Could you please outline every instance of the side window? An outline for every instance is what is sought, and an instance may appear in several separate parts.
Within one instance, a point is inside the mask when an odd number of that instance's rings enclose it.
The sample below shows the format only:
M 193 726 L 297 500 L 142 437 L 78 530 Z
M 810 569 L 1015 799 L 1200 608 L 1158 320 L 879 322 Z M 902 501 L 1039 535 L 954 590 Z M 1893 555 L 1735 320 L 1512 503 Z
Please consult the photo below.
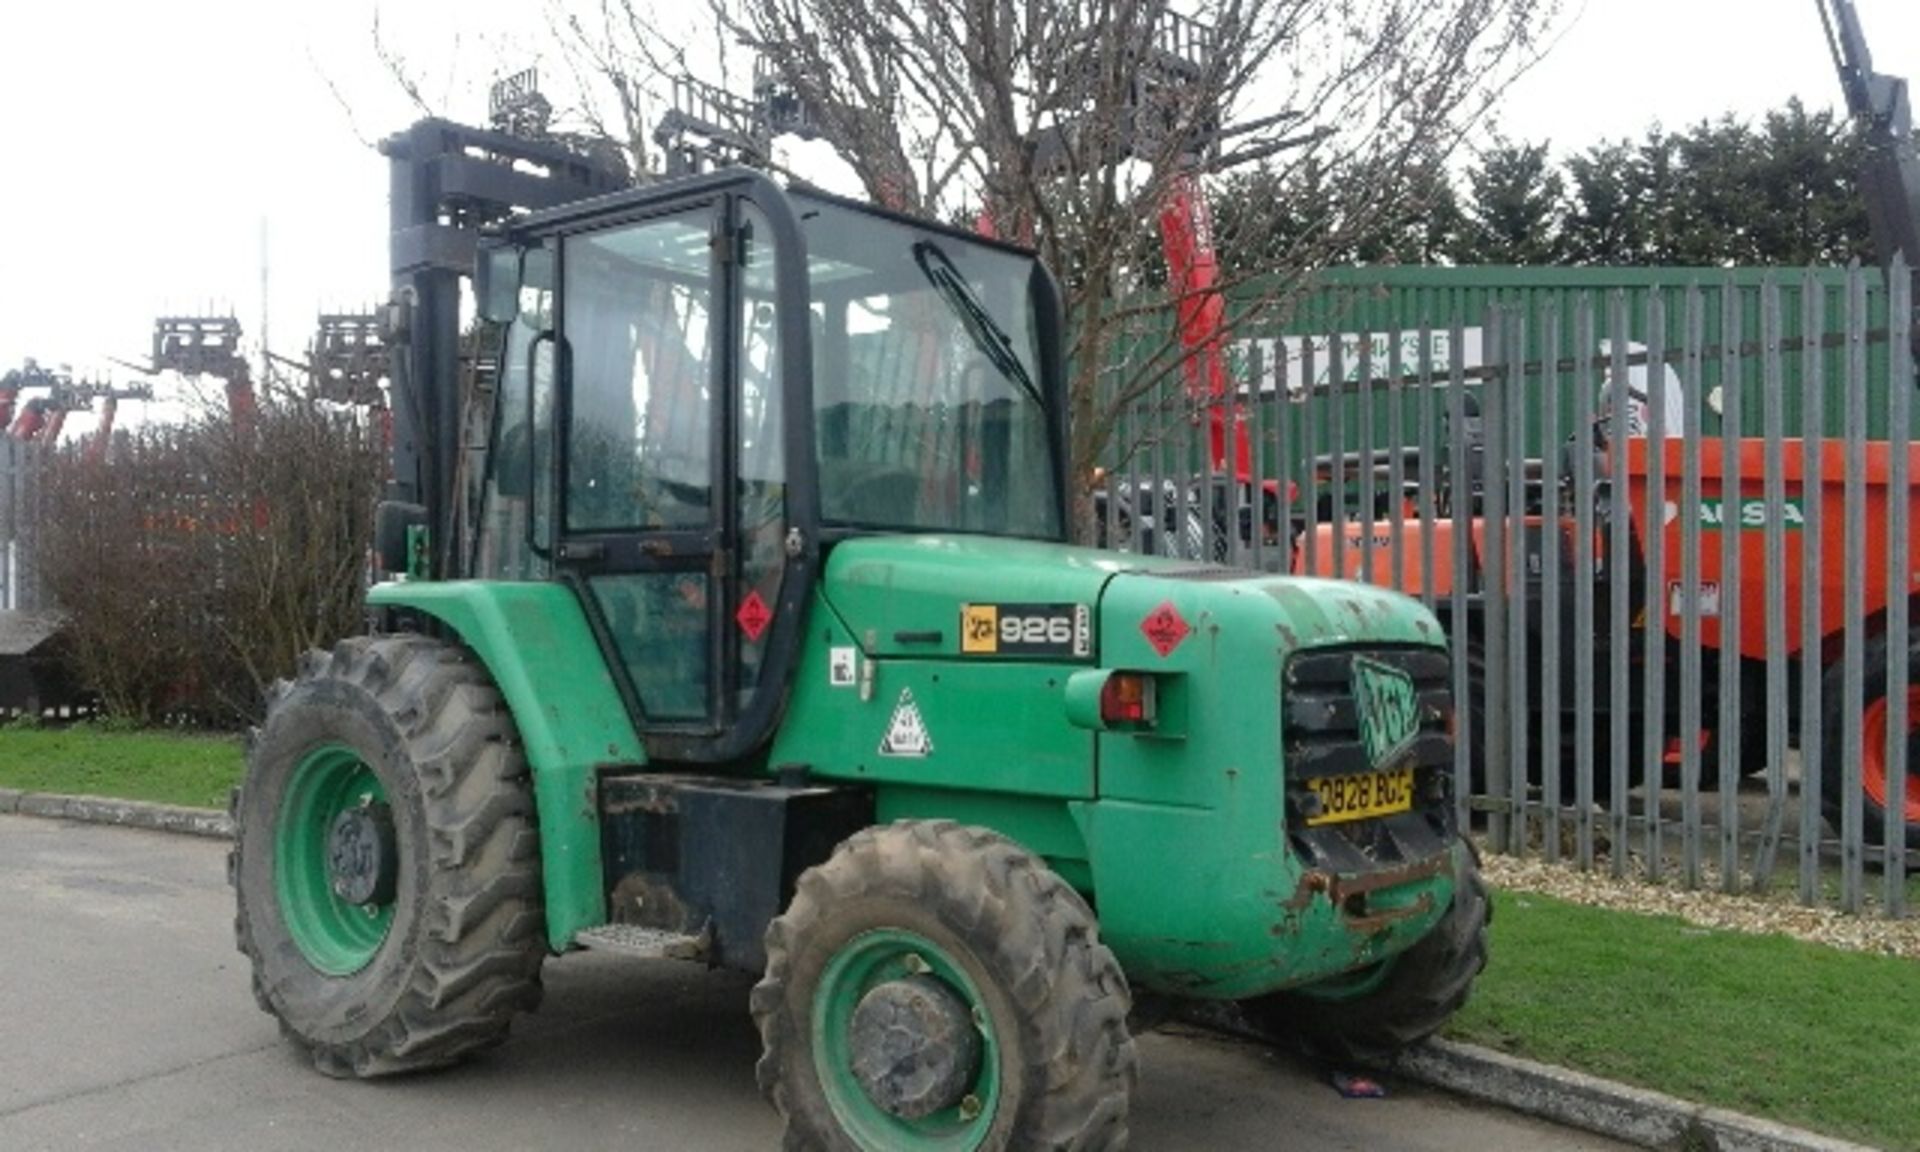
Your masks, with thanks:
M 709 580 L 703 571 L 666 571 L 595 576 L 588 583 L 648 719 L 669 723 L 700 721 L 709 713 Z
M 737 352 L 739 369 L 736 415 L 739 469 L 737 520 L 738 540 L 734 622 L 739 630 L 739 708 L 745 710 L 758 684 L 773 610 L 778 605 L 784 570 L 784 542 L 787 524 L 783 389 L 781 374 L 774 250 L 771 227 L 760 212 L 749 205 L 742 208 L 744 262 L 740 271 L 740 309 Z
M 568 239 L 565 254 L 564 334 L 571 363 L 571 407 L 568 428 L 567 528 L 573 532 L 633 528 L 699 528 L 709 523 L 711 470 L 712 302 L 709 213 L 656 219 Z

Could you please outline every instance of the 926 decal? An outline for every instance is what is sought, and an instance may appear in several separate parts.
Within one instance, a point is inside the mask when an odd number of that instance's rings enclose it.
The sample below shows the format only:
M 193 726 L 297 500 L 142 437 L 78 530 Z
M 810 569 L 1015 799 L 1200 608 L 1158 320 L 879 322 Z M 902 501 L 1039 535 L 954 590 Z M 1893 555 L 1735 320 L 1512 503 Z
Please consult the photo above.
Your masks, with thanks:
M 1091 623 L 1089 607 L 1080 604 L 996 603 L 963 605 L 961 612 L 961 652 L 973 655 L 1086 657 L 1091 655 Z

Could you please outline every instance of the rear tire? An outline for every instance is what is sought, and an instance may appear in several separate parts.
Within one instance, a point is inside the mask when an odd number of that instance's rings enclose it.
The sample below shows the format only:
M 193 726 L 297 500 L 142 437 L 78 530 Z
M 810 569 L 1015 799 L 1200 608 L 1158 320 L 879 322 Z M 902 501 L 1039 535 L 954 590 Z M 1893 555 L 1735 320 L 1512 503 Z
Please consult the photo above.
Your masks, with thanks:
M 1135 1045 L 1127 1033 L 1128 989 L 1115 957 L 1098 941 L 1093 914 L 1078 894 L 1034 856 L 999 835 L 946 822 L 907 821 L 860 832 L 843 843 L 826 863 L 803 873 L 789 909 L 767 929 L 767 969 L 750 1002 L 765 1048 L 757 1070 L 760 1087 L 786 1120 L 785 1148 L 792 1150 L 1037 1149 L 1115 1149 L 1125 1146 L 1128 1102 L 1136 1074 Z M 867 1005 L 899 989 L 901 999 L 929 990 L 952 1009 L 944 1013 L 945 1030 L 905 1031 L 923 1046 L 902 1057 L 886 1046 L 858 1042 Z M 885 1055 L 886 1087 L 912 1086 L 914 1108 L 878 1100 L 859 1070 Z M 979 1034 L 973 1057 L 955 1057 L 954 1032 Z M 928 1093 L 917 1079 L 936 1065 L 941 1088 Z
M 1869 638 L 1863 652 L 1863 712 L 1848 721 L 1861 727 L 1862 826 L 1867 844 L 1884 845 L 1889 824 L 1889 769 L 1884 744 L 1889 717 L 1888 636 L 1881 634 Z M 1908 761 L 1903 815 L 1908 849 L 1920 848 L 1920 636 L 1911 643 L 1908 655 Z M 1843 770 L 1844 728 L 1830 719 L 1822 727 L 1821 801 L 1823 812 L 1837 833 L 1843 828 L 1844 775 Z M 1822 687 L 1825 717 L 1843 716 L 1843 662 L 1837 661 L 1824 672 Z
M 1486 734 L 1487 730 L 1486 697 L 1487 679 L 1484 649 L 1477 635 L 1468 641 L 1465 657 L 1466 671 L 1468 730 L 1470 734 L 1469 763 L 1469 787 L 1471 796 L 1485 795 L 1487 788 Z
M 1547 771 L 1559 773 L 1559 806 L 1569 808 L 1577 806 L 1579 769 L 1577 755 L 1579 736 L 1576 716 L 1562 711 L 1558 747 L 1550 752 L 1543 747 L 1545 731 L 1538 705 L 1542 670 L 1535 669 L 1535 680 L 1529 689 L 1528 763 L 1515 764 L 1509 784 L 1511 795 L 1545 800 Z M 1475 635 L 1469 642 L 1466 657 L 1468 672 L 1469 713 L 1472 736 L 1470 783 L 1475 795 L 1486 795 L 1487 784 L 1485 745 L 1487 718 L 1485 700 L 1487 672 L 1481 638 Z M 1595 805 L 1608 806 L 1614 794 L 1611 751 L 1611 714 L 1597 710 L 1593 717 L 1592 779 L 1591 798 Z M 1645 779 L 1645 758 L 1640 746 L 1641 716 L 1630 712 L 1628 725 L 1627 788 L 1638 787 Z M 1532 654 L 1538 657 L 1538 636 L 1531 638 Z
M 1456 850 L 1455 895 L 1449 910 L 1424 938 L 1388 962 L 1377 983 L 1362 994 L 1339 999 L 1313 995 L 1309 989 L 1278 993 L 1241 1003 L 1243 1018 L 1258 1031 L 1272 1038 L 1292 1037 L 1315 1055 L 1341 1063 L 1383 1063 L 1437 1032 L 1467 1000 L 1474 980 L 1486 965 L 1491 903 L 1470 843 Z M 1348 976 L 1340 982 L 1351 985 L 1356 977 Z
M 537 829 L 524 759 L 515 745 L 512 721 L 489 677 L 462 648 L 419 637 L 350 638 L 328 653 L 310 652 L 295 682 L 278 685 L 249 754 L 246 781 L 234 796 L 236 842 L 228 860 L 235 891 L 237 947 L 251 961 L 256 999 L 322 1072 L 335 1076 L 370 1077 L 445 1065 L 504 1039 L 513 1015 L 538 1006 L 545 941 Z M 341 860 L 385 861 L 379 883 Z M 340 828 L 368 812 L 379 814 L 343 844 Z

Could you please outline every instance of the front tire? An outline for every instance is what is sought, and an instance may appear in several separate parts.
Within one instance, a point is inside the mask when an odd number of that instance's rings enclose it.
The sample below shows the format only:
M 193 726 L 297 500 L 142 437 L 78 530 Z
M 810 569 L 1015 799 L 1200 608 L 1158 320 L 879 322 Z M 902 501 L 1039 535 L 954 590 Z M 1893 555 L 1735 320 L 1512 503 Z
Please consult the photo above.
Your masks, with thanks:
M 228 860 L 237 900 L 236 938 L 252 965 L 255 997 L 324 1074 L 369 1077 L 445 1065 L 504 1039 L 512 1016 L 538 1005 L 545 946 L 537 829 L 524 759 L 515 744 L 512 720 L 485 671 L 462 649 L 421 636 L 345 640 L 329 653 L 309 652 L 295 681 L 278 687 L 249 754 L 246 780 L 235 796 L 236 843 Z
M 1136 1076 L 1135 1047 L 1127 1032 L 1128 986 L 1112 953 L 1098 941 L 1093 914 L 1079 895 L 1032 854 L 996 834 L 947 822 L 908 821 L 860 832 L 843 843 L 826 863 L 804 873 L 788 910 L 768 927 L 766 973 L 752 994 L 752 1009 L 765 1049 L 758 1066 L 759 1085 L 786 1120 L 786 1147 L 791 1150 L 909 1152 L 919 1149 L 1117 1149 L 1124 1146 L 1129 1095 Z
M 1389 1061 L 1406 1048 L 1432 1036 L 1465 1004 L 1474 980 L 1486 965 L 1491 902 L 1471 846 L 1456 851 L 1455 892 L 1449 911 L 1426 936 L 1374 973 L 1342 978 L 1339 983 L 1350 988 L 1356 981 L 1366 987 L 1359 994 L 1338 998 L 1302 990 L 1274 994 L 1242 1003 L 1243 1018 L 1258 1031 L 1270 1037 L 1295 1037 L 1312 1053 L 1342 1063 L 1379 1063 Z

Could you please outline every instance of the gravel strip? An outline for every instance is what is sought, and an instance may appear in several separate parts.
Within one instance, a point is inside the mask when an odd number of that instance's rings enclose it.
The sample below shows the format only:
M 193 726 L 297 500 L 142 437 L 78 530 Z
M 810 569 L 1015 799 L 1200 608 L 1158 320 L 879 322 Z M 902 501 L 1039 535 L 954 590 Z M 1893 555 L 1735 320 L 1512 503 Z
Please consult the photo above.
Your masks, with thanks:
M 1911 916 L 1898 920 L 1847 914 L 1828 908 L 1808 908 L 1778 898 L 1749 893 L 1732 895 L 1718 891 L 1718 874 L 1704 876 L 1701 889 L 1685 890 L 1671 872 L 1661 882 L 1648 881 L 1636 865 L 1625 879 L 1615 879 L 1601 863 L 1588 873 L 1571 866 L 1485 853 L 1482 871 L 1491 886 L 1508 891 L 1539 893 L 1586 906 L 1651 915 L 1671 915 L 1700 926 L 1759 935 L 1783 935 L 1851 951 L 1920 959 L 1920 920 Z

